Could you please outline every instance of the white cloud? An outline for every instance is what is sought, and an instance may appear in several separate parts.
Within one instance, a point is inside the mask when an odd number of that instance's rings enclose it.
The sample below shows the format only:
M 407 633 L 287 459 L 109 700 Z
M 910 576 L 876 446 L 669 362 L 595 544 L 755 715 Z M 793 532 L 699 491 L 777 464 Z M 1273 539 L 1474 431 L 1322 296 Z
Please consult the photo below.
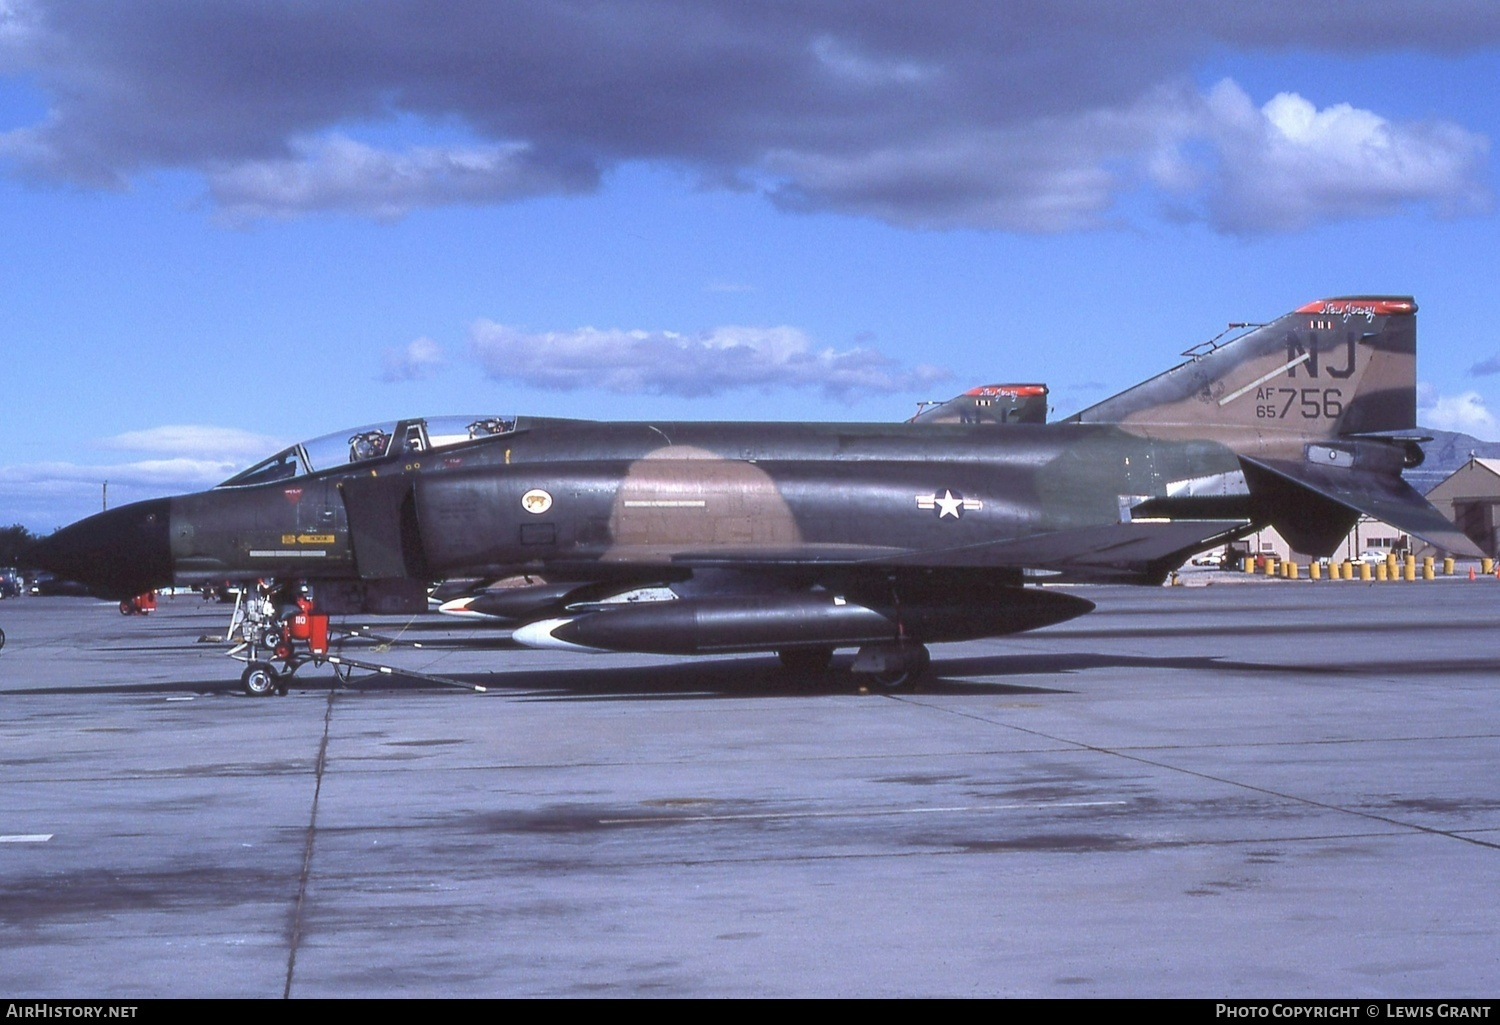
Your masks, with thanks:
M 402 348 L 387 348 L 383 355 L 384 368 L 380 379 L 388 383 L 403 383 L 422 379 L 444 362 L 443 354 L 440 346 L 430 338 L 422 337 L 414 340 Z
M 567 332 L 534 333 L 486 320 L 472 325 L 472 352 L 493 380 L 515 380 L 530 386 L 559 390 L 597 389 L 619 393 L 647 393 L 697 397 L 747 388 L 817 387 L 831 397 L 849 399 L 866 392 L 888 393 L 922 387 L 952 376 L 947 370 L 924 365 L 905 370 L 880 352 L 866 348 L 816 350 L 802 331 L 786 326 L 769 328 L 723 326 L 694 336 L 665 331 L 579 329 Z
M 938 72 L 935 66 L 914 61 L 887 58 L 863 53 L 846 41 L 826 35 L 814 40 L 810 48 L 817 60 L 832 73 L 857 85 L 874 86 L 889 83 L 912 83 L 931 77 Z
M 1449 123 L 1396 124 L 1372 112 L 1341 103 L 1321 109 L 1296 93 L 1280 93 L 1258 109 L 1236 83 L 1225 79 L 1205 96 L 1205 133 L 1216 149 L 1217 170 L 1206 198 L 1211 219 L 1220 229 L 1243 232 L 1295 230 L 1333 218 L 1388 214 L 1414 203 L 1429 203 L 1443 216 L 1487 209 L 1491 197 L 1481 178 L 1488 140 Z M 1172 185 L 1165 175 L 1157 181 Z
M 844 210 L 914 227 L 937 229 L 975 227 L 1031 232 L 1056 232 L 1095 227 L 1107 220 L 1120 192 L 1135 185 L 1142 174 L 1131 167 L 1158 161 L 1202 128 L 1202 101 L 1188 89 L 1162 87 L 1129 104 L 1032 119 L 1003 127 L 962 126 L 909 134 L 866 149 L 833 153 L 807 148 L 772 151 L 762 163 L 778 181 L 771 189 L 772 198 L 787 208 Z
M 115 464 L 88 465 L 63 462 L 49 462 L 0 467 L 0 485 L 24 485 L 32 489 L 86 484 L 96 489 L 105 480 L 111 485 L 152 490 L 158 493 L 174 493 L 211 487 L 232 475 L 238 465 L 232 462 L 181 458 L 158 460 L 147 460 Z
M 163 454 L 215 464 L 256 461 L 284 448 L 287 442 L 272 437 L 240 429 L 205 425 L 164 425 L 147 429 L 123 433 L 102 440 L 100 444 L 109 449 Z
M 1488 440 L 1495 435 L 1497 424 L 1495 417 L 1486 407 L 1483 397 L 1477 392 L 1470 391 L 1457 395 L 1439 395 L 1429 386 L 1419 388 L 1419 421 L 1423 426 L 1441 430 L 1461 432 Z
M 396 219 L 416 208 L 455 204 L 499 202 L 540 194 L 590 189 L 597 183 L 591 171 L 568 174 L 536 167 L 528 158 L 530 147 L 525 144 L 433 147 L 413 147 L 398 151 L 376 148 L 339 134 L 318 138 L 302 138 L 293 143 L 293 157 L 219 164 L 208 170 L 209 193 L 231 221 L 247 221 L 262 217 L 289 217 L 318 211 L 337 210 L 353 212 L 384 220 Z
M 97 447 L 112 452 L 149 454 L 160 458 L 131 459 L 121 462 L 72 462 L 58 461 L 0 466 L 0 504 L 23 517 L 33 528 L 48 529 L 98 510 L 106 481 L 110 508 L 134 501 L 203 490 L 217 485 L 245 467 L 285 447 L 285 441 L 241 429 L 201 425 L 164 425 L 98 439 Z

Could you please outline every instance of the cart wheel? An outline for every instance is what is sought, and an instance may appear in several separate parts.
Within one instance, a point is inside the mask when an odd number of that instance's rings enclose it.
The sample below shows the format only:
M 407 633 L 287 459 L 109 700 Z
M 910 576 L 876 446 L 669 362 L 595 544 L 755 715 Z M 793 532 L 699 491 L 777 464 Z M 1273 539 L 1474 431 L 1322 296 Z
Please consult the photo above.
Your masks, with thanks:
M 243 687 L 250 696 L 260 697 L 269 695 L 278 689 L 280 682 L 279 676 L 272 665 L 262 662 L 253 662 L 246 667 L 241 679 Z

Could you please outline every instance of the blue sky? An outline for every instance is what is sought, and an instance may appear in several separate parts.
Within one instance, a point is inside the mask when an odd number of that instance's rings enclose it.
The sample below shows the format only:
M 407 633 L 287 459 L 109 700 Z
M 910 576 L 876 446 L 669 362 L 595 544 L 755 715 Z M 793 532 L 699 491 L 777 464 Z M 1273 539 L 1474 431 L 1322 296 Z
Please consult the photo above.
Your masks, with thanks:
M 1353 293 L 1412 293 L 1419 300 L 1423 424 L 1499 438 L 1500 342 L 1490 324 L 1495 268 L 1500 10 L 1488 3 L 1257 3 L 1245 12 L 1167 0 L 986 3 L 418 3 L 377 0 L 364 4 L 123 0 L 107 5 L 0 0 L 0 381 L 0 521 L 47 530 L 98 509 L 101 481 L 109 479 L 111 504 L 208 486 L 286 442 L 402 415 L 486 412 L 625 418 L 894 420 L 979 382 L 1046 380 L 1062 416 L 1161 370 L 1230 321 L 1263 321 L 1316 298 Z

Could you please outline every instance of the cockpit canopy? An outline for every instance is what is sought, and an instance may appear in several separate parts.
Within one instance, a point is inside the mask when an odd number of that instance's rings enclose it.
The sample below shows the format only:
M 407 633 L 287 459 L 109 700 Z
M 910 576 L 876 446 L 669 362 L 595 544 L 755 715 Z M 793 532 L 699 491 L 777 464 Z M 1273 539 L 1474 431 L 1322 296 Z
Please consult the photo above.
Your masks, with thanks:
M 399 455 L 431 451 L 515 431 L 515 416 L 470 415 L 408 419 L 344 430 L 292 446 L 224 481 L 217 487 L 237 487 L 258 485 Z

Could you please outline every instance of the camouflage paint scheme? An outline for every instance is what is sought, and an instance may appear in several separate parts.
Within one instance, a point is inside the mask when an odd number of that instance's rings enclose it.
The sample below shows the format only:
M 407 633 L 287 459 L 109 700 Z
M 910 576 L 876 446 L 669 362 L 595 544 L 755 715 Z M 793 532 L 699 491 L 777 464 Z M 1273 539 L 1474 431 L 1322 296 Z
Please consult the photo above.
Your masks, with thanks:
M 617 423 L 518 417 L 501 433 L 436 449 L 408 451 L 308 475 L 136 504 L 82 520 L 42 544 L 39 562 L 119 598 L 163 584 L 263 578 L 311 583 L 319 606 L 328 612 L 425 608 L 425 589 L 435 579 L 533 576 L 546 582 L 506 596 L 504 607 L 521 643 L 676 653 L 737 650 L 826 651 L 846 645 L 911 645 L 1013 632 L 1080 615 L 1091 603 L 1028 582 L 1112 581 L 1156 584 L 1191 555 L 1271 524 L 1305 554 L 1328 555 L 1364 512 L 1463 556 L 1478 554 L 1470 542 L 1400 479 L 1400 470 L 1421 458 L 1415 442 L 1415 302 L 1386 295 L 1314 302 L 1223 344 L 1202 346 L 1177 367 L 1064 420 L 1045 424 L 1045 393 L 992 394 L 977 389 L 904 423 Z M 626 587 L 670 588 L 669 600 L 625 605 L 607 600 Z M 1005 415 L 977 415 L 997 402 Z

